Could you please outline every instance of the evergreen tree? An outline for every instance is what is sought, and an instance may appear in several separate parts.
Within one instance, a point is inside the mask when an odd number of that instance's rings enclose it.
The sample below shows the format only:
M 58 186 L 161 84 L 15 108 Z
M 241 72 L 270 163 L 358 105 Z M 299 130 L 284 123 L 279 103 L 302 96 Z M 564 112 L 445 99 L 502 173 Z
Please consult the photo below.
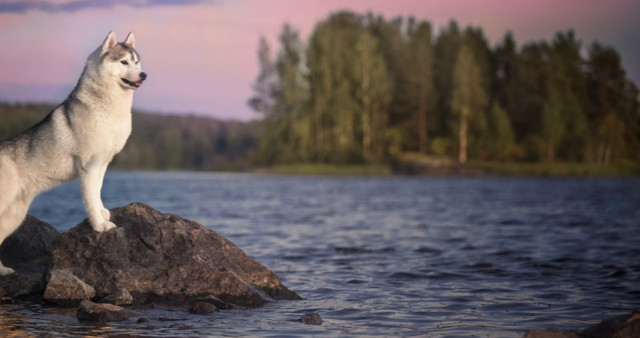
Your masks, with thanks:
M 417 129 L 418 141 L 418 152 L 425 154 L 428 152 L 429 144 L 428 136 L 429 122 L 429 113 L 435 107 L 434 78 L 433 70 L 434 62 L 433 50 L 431 38 L 431 27 L 429 23 L 424 21 L 417 24 L 411 19 L 408 30 L 410 55 L 410 63 L 413 69 L 409 74 L 408 79 L 409 89 L 408 87 L 409 98 L 414 108 L 414 115 L 418 118 L 413 120 L 412 126 Z
M 542 113 L 547 95 L 547 76 L 548 72 L 546 72 L 549 49 L 549 45 L 545 42 L 537 42 L 524 45 L 519 56 L 517 84 L 517 100 L 520 106 L 518 114 L 513 114 L 512 123 L 516 138 L 523 147 L 523 159 L 531 161 L 539 161 L 545 159 L 545 155 L 542 137 Z
M 273 109 L 274 102 L 273 99 L 273 94 L 276 78 L 275 65 L 271 58 L 271 53 L 269 45 L 265 37 L 260 37 L 258 53 L 259 71 L 258 76 L 253 86 L 255 96 L 249 99 L 248 105 L 257 112 L 261 113 L 266 117 L 270 115 Z
M 487 157 L 492 160 L 505 161 L 510 160 L 514 145 L 514 135 L 509 116 L 499 103 L 494 102 L 489 110 L 488 123 L 489 130 L 488 134 Z
M 591 159 L 599 163 L 610 163 L 618 157 L 637 158 L 638 154 L 638 133 L 640 129 L 640 113 L 638 109 L 638 91 L 634 84 L 628 80 L 621 64 L 621 59 L 619 55 L 613 48 L 604 46 L 596 42 L 590 47 L 586 79 L 586 84 L 589 101 L 587 113 L 594 136 L 591 141 Z
M 389 20 L 385 20 L 382 16 L 375 17 L 369 14 L 367 22 L 370 30 L 378 41 L 393 89 L 390 105 L 387 109 L 388 114 L 388 125 L 386 132 L 388 145 L 387 147 L 388 157 L 398 157 L 405 151 L 415 151 L 418 146 L 416 140 L 418 139 L 415 118 L 415 105 L 411 95 L 413 88 L 409 78 L 414 70 L 414 61 L 411 57 L 411 50 L 404 32 L 405 20 L 400 17 Z M 411 27 L 412 19 L 408 19 Z
M 553 162 L 556 158 L 557 149 L 564 134 L 564 122 L 562 111 L 562 102 L 560 101 L 559 94 L 555 93 L 551 88 L 549 96 L 544 103 L 542 114 L 542 125 L 543 149 L 544 159 L 548 162 Z
M 519 92 L 520 88 L 519 83 L 519 57 L 516 48 L 516 43 L 511 32 L 507 32 L 502 40 L 495 49 L 494 56 L 494 66 L 495 70 L 493 88 L 493 96 L 501 108 L 506 110 L 510 121 L 521 115 L 521 104 L 519 101 Z
M 340 12 L 331 16 L 325 21 L 318 24 L 312 35 L 307 53 L 311 98 L 310 104 L 314 117 L 317 160 L 324 162 L 347 162 L 358 161 L 357 154 L 362 154 L 357 149 L 355 124 L 357 119 L 356 114 L 359 104 L 355 91 L 360 87 L 354 85 L 353 65 L 355 58 L 355 47 L 358 43 L 357 39 L 362 26 L 361 18 L 352 12 Z
M 547 75 L 550 81 L 556 81 L 556 89 L 560 98 L 564 132 L 564 136 L 559 145 L 562 153 L 562 158 L 566 160 L 579 161 L 584 160 L 587 148 L 587 139 L 589 135 L 589 130 L 584 108 L 586 101 L 586 93 L 584 69 L 584 62 L 580 56 L 581 42 L 577 40 L 573 31 L 558 32 L 553 39 L 551 53 L 552 73 Z
M 458 133 L 456 131 L 450 132 L 450 125 L 456 123 L 451 119 L 452 115 L 451 105 L 452 101 L 454 71 L 459 49 L 462 42 L 462 37 L 457 24 L 455 21 L 451 21 L 446 29 L 442 29 L 436 40 L 434 48 L 434 54 L 435 58 L 434 63 L 435 67 L 434 78 L 437 96 L 437 104 L 434 119 L 438 123 L 439 136 L 448 137 L 452 137 Z
M 354 66 L 355 74 L 354 81 L 357 85 L 360 102 L 358 115 L 360 115 L 359 124 L 360 137 L 362 146 L 362 156 L 366 162 L 380 162 L 385 158 L 386 140 L 385 131 L 388 121 L 388 114 L 387 110 L 390 104 L 392 96 L 392 80 L 387 71 L 385 61 L 380 51 L 377 41 L 368 29 L 363 28 L 358 35 L 355 54 L 356 58 Z
M 453 112 L 457 117 L 459 145 L 459 152 L 458 161 L 464 164 L 467 160 L 469 125 L 470 121 L 477 121 L 482 118 L 483 112 L 487 101 L 487 97 L 484 88 L 482 73 L 480 68 L 472 53 L 472 49 L 464 43 L 459 49 L 455 65 L 453 80 L 453 89 L 451 106 Z
M 303 110 L 307 95 L 307 84 L 303 72 L 303 46 L 298 33 L 289 24 L 285 24 L 280 37 L 281 49 L 275 62 L 276 67 L 277 79 L 273 93 L 275 103 L 273 109 L 273 117 L 276 130 L 283 134 L 278 137 L 282 145 L 280 152 L 281 161 L 287 162 L 299 160 L 305 156 L 305 149 L 309 144 L 309 136 L 306 128 L 303 124 Z

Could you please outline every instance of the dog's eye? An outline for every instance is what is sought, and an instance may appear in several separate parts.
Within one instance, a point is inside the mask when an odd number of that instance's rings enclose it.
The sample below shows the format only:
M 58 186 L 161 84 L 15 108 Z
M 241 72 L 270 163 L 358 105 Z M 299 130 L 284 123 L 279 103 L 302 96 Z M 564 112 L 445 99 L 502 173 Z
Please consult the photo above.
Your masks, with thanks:
M 128 61 L 125 60 L 121 60 L 120 63 L 124 65 L 128 65 L 129 64 Z

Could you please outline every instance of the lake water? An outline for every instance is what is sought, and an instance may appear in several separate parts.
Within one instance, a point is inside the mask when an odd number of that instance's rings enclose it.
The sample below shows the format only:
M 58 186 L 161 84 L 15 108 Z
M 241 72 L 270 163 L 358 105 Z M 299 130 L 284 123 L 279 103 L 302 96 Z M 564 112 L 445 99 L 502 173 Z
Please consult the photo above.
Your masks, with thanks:
M 131 321 L 103 325 L 79 324 L 74 315 L 76 309 L 61 309 L 30 303 L 0 305 L 0 334 L 77 335 L 131 334 L 161 336 L 244 335 L 277 336 L 312 334 L 323 336 L 341 335 L 424 336 L 522 336 L 527 329 L 549 327 L 577 329 L 596 323 L 606 317 L 627 313 L 640 306 L 640 179 L 424 178 L 364 178 L 296 177 L 178 172 L 173 173 L 109 172 L 104 185 L 102 198 L 109 209 L 139 200 L 161 211 L 170 212 L 199 222 L 227 237 L 262 264 L 275 271 L 289 288 L 299 293 L 305 301 L 276 301 L 258 309 L 221 311 L 208 316 L 189 315 L 184 308 L 140 309 Z M 30 212 L 63 232 L 85 218 L 77 182 L 58 187 L 38 197 Z M 325 322 L 320 326 L 308 326 L 295 321 L 308 311 L 320 314 Z M 137 317 L 149 317 L 149 323 L 136 324 Z

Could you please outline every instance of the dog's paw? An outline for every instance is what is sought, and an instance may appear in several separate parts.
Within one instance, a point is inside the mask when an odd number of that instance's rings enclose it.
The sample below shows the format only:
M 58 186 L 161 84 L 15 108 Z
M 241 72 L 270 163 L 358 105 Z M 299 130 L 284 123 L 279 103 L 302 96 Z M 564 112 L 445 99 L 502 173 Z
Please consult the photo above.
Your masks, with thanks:
M 10 275 L 11 274 L 16 273 L 14 272 L 16 271 L 11 268 L 6 267 L 2 266 L 0 266 L 0 276 Z
M 112 222 L 108 221 L 104 221 L 99 227 L 93 229 L 98 232 L 106 232 L 115 228 L 116 228 L 116 225 Z
M 110 219 L 110 215 L 111 215 L 109 210 L 105 208 L 103 208 L 102 210 L 101 208 L 101 213 L 103 217 L 106 221 L 109 221 Z

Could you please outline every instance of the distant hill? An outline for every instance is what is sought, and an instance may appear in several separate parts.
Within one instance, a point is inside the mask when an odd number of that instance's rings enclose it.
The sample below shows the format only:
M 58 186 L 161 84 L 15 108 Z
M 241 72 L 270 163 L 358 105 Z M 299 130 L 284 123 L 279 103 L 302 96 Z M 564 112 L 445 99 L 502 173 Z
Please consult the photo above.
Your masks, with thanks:
M 223 121 L 205 117 L 155 114 L 134 111 L 132 133 L 124 149 L 114 160 L 112 167 L 123 169 L 168 170 L 241 170 L 247 167 L 257 143 L 256 134 L 257 122 Z M 18 134 L 43 119 L 56 106 L 48 104 L 14 104 L 0 103 L 0 140 L 5 140 Z

